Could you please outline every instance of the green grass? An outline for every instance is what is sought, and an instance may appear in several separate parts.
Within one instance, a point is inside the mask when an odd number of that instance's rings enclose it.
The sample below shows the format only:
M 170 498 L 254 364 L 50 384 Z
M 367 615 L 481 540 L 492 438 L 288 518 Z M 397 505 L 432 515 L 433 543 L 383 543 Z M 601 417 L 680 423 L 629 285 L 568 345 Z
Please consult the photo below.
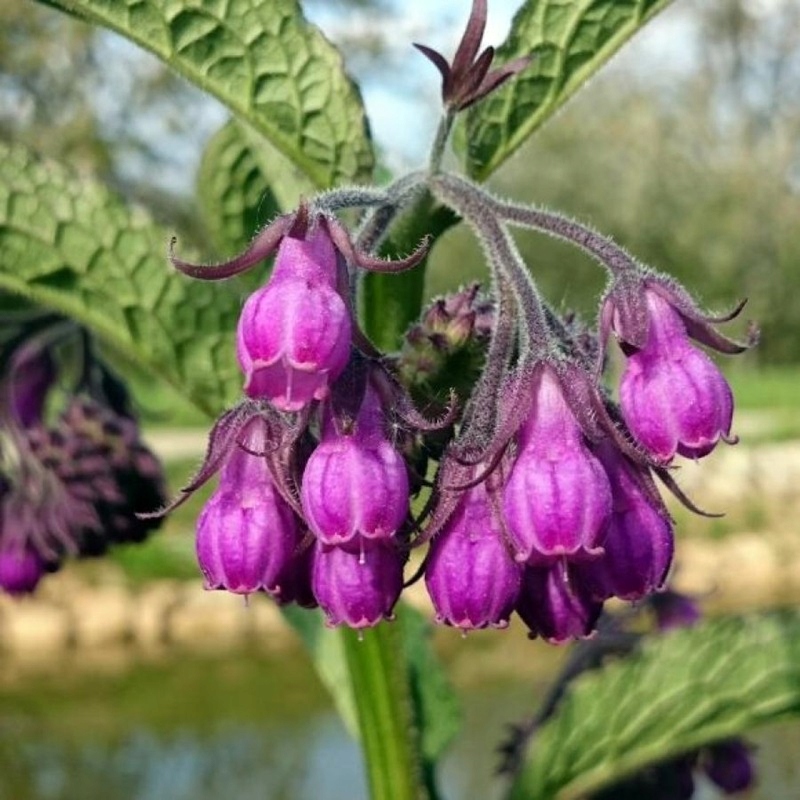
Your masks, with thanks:
M 726 364 L 721 364 L 734 392 L 738 408 L 745 410 L 775 410 L 800 411 L 800 366 L 775 366 L 759 368 L 749 368 L 729 369 Z

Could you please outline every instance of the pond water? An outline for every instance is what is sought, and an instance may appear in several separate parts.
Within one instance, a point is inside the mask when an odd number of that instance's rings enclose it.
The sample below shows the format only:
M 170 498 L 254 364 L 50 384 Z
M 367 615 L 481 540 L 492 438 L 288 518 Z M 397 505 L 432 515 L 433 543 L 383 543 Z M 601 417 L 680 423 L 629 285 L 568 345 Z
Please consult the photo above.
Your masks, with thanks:
M 129 660 L 113 669 L 76 668 L 67 661 L 46 672 L 0 684 L 0 800 L 256 800 L 361 800 L 368 797 L 358 749 L 339 721 L 301 652 L 292 649 L 278 653 L 245 653 L 225 658 L 172 654 L 157 661 Z M 441 781 L 447 800 L 489 800 L 502 796 L 504 784 L 495 774 L 497 745 L 507 732 L 507 725 L 533 710 L 545 685 L 540 662 L 527 676 L 518 661 L 515 675 L 495 670 L 489 680 L 478 680 L 484 651 L 468 641 L 453 668 L 464 705 L 464 729 L 442 765 Z M 758 734 L 761 785 L 751 800 L 792 800 L 800 797 L 800 725 L 781 725 Z M 543 672 L 556 668 L 551 658 Z

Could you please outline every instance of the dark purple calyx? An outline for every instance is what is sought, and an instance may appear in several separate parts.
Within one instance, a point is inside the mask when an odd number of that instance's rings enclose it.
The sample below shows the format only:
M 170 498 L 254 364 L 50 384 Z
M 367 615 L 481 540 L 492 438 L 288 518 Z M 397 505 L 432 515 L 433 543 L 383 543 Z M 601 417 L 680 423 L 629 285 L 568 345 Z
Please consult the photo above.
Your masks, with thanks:
M 532 60 L 529 56 L 516 59 L 495 70 L 490 69 L 495 54 L 494 47 L 488 47 L 479 53 L 487 19 L 487 0 L 473 0 L 472 10 L 464 33 L 451 63 L 440 53 L 427 46 L 415 43 L 415 47 L 433 63 L 442 76 L 442 99 L 445 106 L 455 111 L 461 111 L 493 92 L 509 79 L 526 68 Z

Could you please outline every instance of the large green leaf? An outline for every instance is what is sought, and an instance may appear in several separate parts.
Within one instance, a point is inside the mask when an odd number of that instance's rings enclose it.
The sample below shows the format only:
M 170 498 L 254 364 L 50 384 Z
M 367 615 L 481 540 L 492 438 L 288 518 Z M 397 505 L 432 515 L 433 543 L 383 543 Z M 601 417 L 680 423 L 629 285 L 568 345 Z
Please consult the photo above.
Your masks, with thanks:
M 161 58 L 174 69 L 218 99 L 270 141 L 283 154 L 302 169 L 320 189 L 342 182 L 369 179 L 373 168 L 373 153 L 359 92 L 344 71 L 340 53 L 315 28 L 304 20 L 298 0 L 39 0 L 120 33 Z
M 650 19 L 669 4 L 670 0 L 526 0 L 515 16 L 508 39 L 498 50 L 498 62 L 504 62 L 523 55 L 533 54 L 534 62 L 503 88 L 473 108 L 467 116 L 467 164 L 470 175 L 483 180 L 506 159 L 633 35 Z
M 800 615 L 793 613 L 728 618 L 711 622 L 652 640 L 640 653 L 575 680 L 555 714 L 540 728 L 530 747 L 526 763 L 510 794 L 514 800 L 577 800 L 645 766 L 778 719 L 800 714 Z
M 0 288 L 71 317 L 101 337 L 121 355 L 174 385 L 204 411 L 215 414 L 237 396 L 242 382 L 233 352 L 233 336 L 241 300 L 231 284 L 208 284 L 192 281 L 170 270 L 166 257 L 168 233 L 155 225 L 142 210 L 131 210 L 109 191 L 88 179 L 80 179 L 59 164 L 40 161 L 23 148 L 0 144 Z

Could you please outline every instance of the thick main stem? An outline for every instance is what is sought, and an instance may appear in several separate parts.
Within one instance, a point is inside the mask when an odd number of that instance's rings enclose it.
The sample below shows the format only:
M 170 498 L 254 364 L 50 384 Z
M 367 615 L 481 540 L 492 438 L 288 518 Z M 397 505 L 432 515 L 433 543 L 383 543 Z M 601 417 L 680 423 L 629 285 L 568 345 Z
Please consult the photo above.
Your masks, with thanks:
M 381 623 L 378 627 L 363 631 L 363 639 L 354 631 L 345 628 L 341 633 L 356 706 L 361 743 L 365 761 L 371 800 L 431 800 L 424 784 L 423 765 L 413 714 L 407 658 L 403 644 L 403 633 L 401 625 Z

